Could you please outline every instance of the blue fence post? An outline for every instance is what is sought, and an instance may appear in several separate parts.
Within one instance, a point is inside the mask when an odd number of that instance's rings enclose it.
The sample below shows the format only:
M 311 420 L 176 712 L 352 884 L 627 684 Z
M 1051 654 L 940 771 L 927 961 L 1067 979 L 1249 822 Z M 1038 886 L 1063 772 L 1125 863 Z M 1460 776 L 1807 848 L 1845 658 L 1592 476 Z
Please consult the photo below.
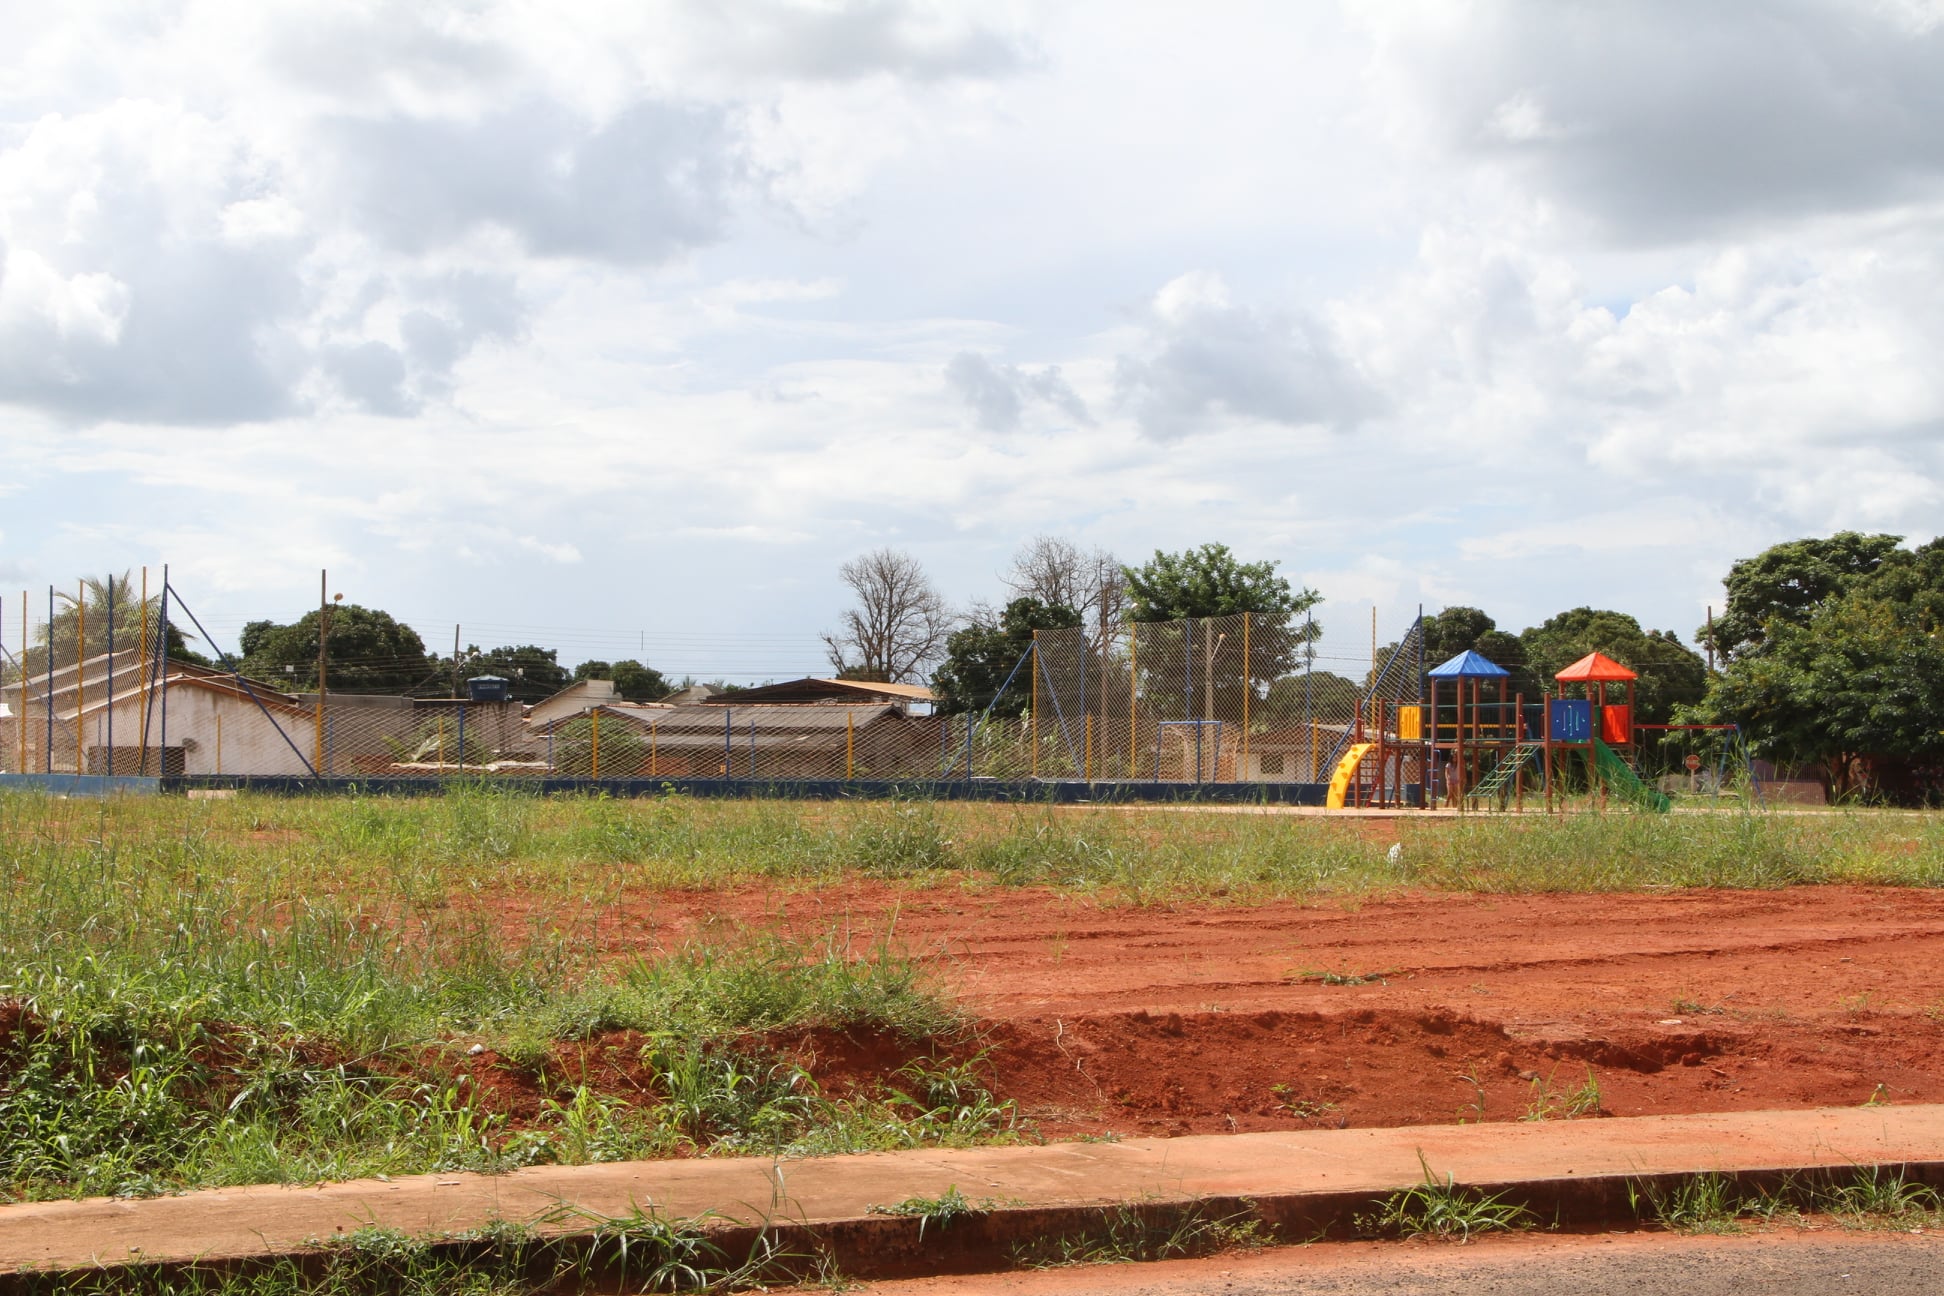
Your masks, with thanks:
M 732 777 L 732 708 L 725 707 L 724 740 L 724 757 L 722 769 L 722 774 L 725 779 Z

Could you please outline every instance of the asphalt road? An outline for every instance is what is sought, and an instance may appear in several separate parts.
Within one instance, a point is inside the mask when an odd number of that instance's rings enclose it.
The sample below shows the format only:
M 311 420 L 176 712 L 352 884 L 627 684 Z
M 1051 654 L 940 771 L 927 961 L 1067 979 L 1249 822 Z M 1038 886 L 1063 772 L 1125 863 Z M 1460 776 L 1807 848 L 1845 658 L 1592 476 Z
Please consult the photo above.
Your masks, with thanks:
M 1944 1291 L 1944 1235 L 1778 1231 L 1721 1238 L 1694 1238 L 1647 1234 L 1487 1241 L 1466 1246 L 1421 1244 L 1329 1245 L 1152 1265 L 1125 1265 L 866 1285 L 858 1290 L 870 1296 L 960 1296 L 987 1292 L 1021 1296 L 1402 1296 L 1643 1296 L 1664 1292 L 1690 1296 L 1931 1296 Z

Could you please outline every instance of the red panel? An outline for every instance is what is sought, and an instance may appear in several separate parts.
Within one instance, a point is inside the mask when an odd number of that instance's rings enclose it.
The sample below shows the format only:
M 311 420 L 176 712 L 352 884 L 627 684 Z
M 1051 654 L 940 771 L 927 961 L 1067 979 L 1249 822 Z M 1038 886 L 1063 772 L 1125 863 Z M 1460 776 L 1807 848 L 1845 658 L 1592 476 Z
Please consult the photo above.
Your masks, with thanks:
M 1632 740 L 1632 726 L 1631 707 L 1625 704 L 1608 704 L 1601 709 L 1601 739 L 1610 745 L 1621 745 L 1630 744 Z

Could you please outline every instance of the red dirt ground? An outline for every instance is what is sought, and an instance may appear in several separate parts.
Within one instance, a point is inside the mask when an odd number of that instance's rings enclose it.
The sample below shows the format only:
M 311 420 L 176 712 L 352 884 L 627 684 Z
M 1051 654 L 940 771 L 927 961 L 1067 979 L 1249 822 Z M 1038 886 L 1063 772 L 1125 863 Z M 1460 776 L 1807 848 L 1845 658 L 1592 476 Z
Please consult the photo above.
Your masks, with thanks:
M 1906 889 L 1827 887 L 1758 892 L 1688 891 L 1624 895 L 1495 896 L 1415 894 L 1343 902 L 1116 907 L 1045 891 L 849 883 L 815 890 L 640 894 L 599 917 L 600 940 L 617 957 L 674 949 L 704 928 L 737 925 L 819 939 L 839 927 L 860 952 L 885 935 L 905 950 L 934 956 L 946 984 L 977 1016 L 994 1092 L 1015 1100 L 1045 1136 L 1190 1133 L 1522 1119 L 1547 1092 L 1560 1100 L 1593 1075 L 1604 1115 L 1628 1115 L 1944 1099 L 1944 894 Z M 774 1041 L 799 1056 L 815 1056 L 818 1079 L 835 1091 L 883 1074 L 911 1054 L 888 1042 L 815 1036 Z M 528 929 L 525 907 L 499 907 L 510 932 Z M 1323 974 L 1377 979 L 1328 985 Z

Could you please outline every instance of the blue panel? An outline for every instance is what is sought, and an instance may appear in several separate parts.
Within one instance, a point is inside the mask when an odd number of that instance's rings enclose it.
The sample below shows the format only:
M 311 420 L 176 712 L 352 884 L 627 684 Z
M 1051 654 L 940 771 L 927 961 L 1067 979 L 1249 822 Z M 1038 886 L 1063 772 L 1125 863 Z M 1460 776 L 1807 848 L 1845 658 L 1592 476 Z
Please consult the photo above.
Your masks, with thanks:
M 1590 699 L 1554 699 L 1549 704 L 1549 736 L 1553 742 L 1587 742 L 1592 736 L 1592 709 Z

